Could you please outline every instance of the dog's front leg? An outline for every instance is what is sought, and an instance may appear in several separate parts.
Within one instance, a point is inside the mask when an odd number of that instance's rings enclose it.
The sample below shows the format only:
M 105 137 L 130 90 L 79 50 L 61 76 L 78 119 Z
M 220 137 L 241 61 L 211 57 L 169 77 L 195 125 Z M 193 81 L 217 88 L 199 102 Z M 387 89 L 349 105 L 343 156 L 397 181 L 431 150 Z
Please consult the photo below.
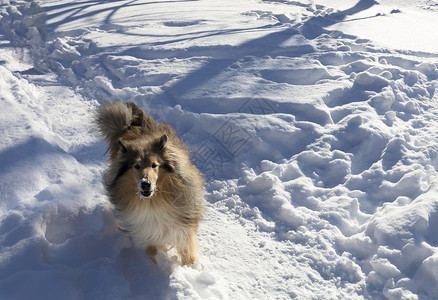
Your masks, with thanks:
M 199 248 L 199 244 L 196 233 L 191 233 L 187 238 L 187 242 L 184 248 L 180 249 L 178 249 L 178 252 L 181 258 L 181 264 L 182 266 L 187 265 L 192 265 L 196 262 L 195 261 L 199 259 L 199 254 L 200 250 Z
M 155 264 L 157 264 L 157 260 L 156 258 L 158 251 L 156 247 L 154 246 L 150 246 L 146 249 L 145 253 L 146 251 L 146 253 Z

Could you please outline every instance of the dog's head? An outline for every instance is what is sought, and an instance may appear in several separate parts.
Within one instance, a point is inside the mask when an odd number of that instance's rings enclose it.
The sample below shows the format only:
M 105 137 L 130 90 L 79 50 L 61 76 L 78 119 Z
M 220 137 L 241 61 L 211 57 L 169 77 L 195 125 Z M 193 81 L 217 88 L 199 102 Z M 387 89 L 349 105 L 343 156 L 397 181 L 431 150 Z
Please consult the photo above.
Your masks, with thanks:
M 119 150 L 118 160 L 120 168 L 114 182 L 119 182 L 126 187 L 135 188 L 140 198 L 145 199 L 152 197 L 157 190 L 157 186 L 160 176 L 163 176 L 165 172 L 172 172 L 174 171 L 170 163 L 165 160 L 165 156 L 167 136 L 163 135 L 161 138 L 153 140 L 118 140 Z

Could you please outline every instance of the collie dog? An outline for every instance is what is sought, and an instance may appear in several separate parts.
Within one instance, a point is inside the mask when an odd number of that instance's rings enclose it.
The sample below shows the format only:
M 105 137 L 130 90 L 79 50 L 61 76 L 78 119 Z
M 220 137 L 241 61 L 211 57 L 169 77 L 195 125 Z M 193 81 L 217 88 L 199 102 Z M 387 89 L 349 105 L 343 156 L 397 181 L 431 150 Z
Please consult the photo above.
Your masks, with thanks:
M 177 136 L 175 131 L 170 125 L 156 122 L 134 103 L 109 103 L 99 108 L 96 115 L 96 121 L 99 131 L 108 143 L 109 165 L 105 173 L 105 183 L 110 201 L 114 206 L 122 230 L 128 231 L 135 246 L 143 248 L 154 263 L 157 263 L 157 254 L 162 254 L 169 259 L 168 251 L 174 248 L 180 265 L 193 265 L 199 257 L 199 245 L 197 237 L 198 228 L 203 212 L 204 201 L 203 192 L 203 177 L 196 167 L 192 163 L 187 149 L 183 143 Z

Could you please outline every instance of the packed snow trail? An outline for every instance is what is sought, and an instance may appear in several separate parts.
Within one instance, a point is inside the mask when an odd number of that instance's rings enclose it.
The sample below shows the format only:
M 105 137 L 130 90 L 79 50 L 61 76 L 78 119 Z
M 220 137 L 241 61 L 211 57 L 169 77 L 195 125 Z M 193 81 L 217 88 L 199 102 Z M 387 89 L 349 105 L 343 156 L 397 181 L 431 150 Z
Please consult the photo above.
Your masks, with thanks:
M 388 7 L 372 1 L 343 1 L 345 7 L 336 9 L 308 1 L 103 1 L 11 1 L 2 1 L 0 64 L 1 111 L 0 176 L 0 298 L 125 299 L 316 299 L 433 299 L 438 297 L 438 214 L 437 57 L 437 53 L 390 49 L 365 39 L 333 29 L 376 10 L 387 11 Z M 96 107 L 108 101 L 134 101 L 157 120 L 171 124 L 193 152 L 193 159 L 206 176 L 207 213 L 199 231 L 203 257 L 200 269 L 179 268 L 169 276 L 155 266 L 140 249 L 133 248 L 130 239 L 118 229 L 101 185 L 105 147 L 93 131 L 92 114 Z M 375 22 L 397 18 L 383 12 Z M 433 0 L 417 4 L 433 8 Z M 429 38 L 436 37 L 435 26 L 430 29 Z

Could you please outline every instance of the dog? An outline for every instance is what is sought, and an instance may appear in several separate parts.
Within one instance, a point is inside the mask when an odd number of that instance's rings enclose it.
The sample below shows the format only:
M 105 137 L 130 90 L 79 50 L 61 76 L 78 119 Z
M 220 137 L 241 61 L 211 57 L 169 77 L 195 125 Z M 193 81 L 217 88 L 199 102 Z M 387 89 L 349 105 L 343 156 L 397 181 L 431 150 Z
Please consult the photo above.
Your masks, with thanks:
M 102 106 L 98 109 L 95 118 L 99 132 L 108 143 L 109 163 L 104 176 L 104 180 L 109 199 L 115 208 L 116 216 L 120 223 L 119 227 L 124 231 L 128 232 L 135 246 L 142 248 L 155 264 L 157 264 L 157 255 L 161 254 L 168 258 L 170 249 L 176 250 L 178 263 L 182 266 L 187 265 L 193 265 L 199 259 L 200 249 L 197 236 L 199 224 L 202 219 L 204 207 L 204 198 L 203 191 L 204 181 L 201 173 L 193 164 L 190 158 L 188 149 L 178 137 L 175 131 L 170 125 L 157 122 L 134 103 L 113 102 Z

